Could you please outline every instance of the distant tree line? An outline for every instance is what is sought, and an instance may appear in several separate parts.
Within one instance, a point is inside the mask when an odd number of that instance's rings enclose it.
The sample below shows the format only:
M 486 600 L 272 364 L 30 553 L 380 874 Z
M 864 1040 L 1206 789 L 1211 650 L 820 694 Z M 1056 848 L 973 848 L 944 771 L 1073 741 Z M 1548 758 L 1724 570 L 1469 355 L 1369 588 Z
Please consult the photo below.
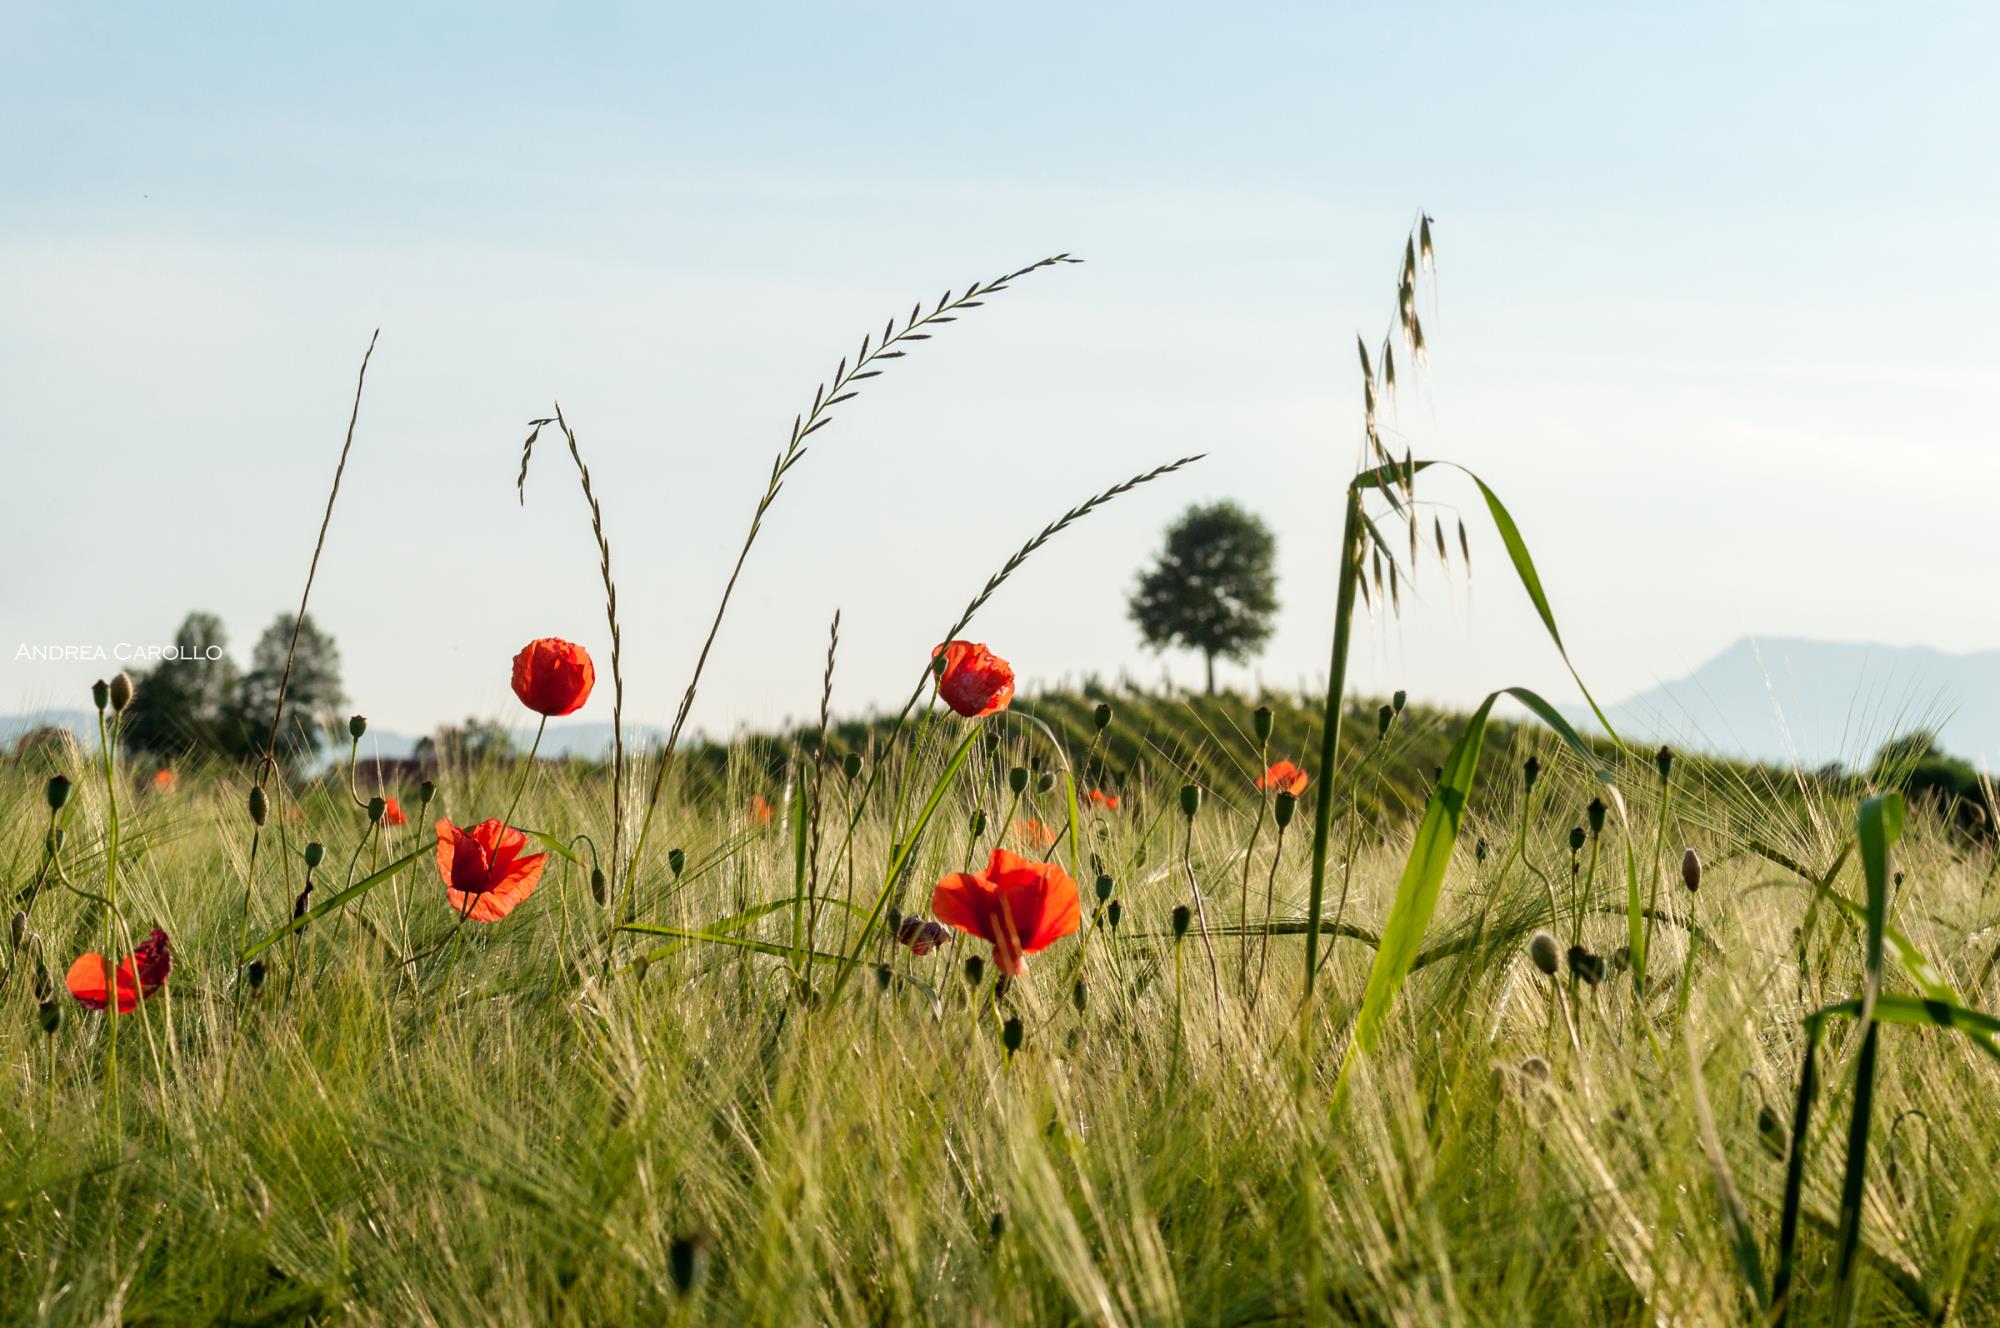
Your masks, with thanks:
M 307 616 L 298 622 L 296 649 L 293 644 L 293 615 L 280 613 L 257 639 L 246 671 L 228 653 L 225 629 L 216 614 L 198 611 L 188 615 L 175 634 L 173 655 L 136 674 L 135 700 L 125 716 L 124 739 L 131 749 L 169 760 L 193 753 L 228 760 L 252 760 L 265 752 L 282 682 L 285 700 L 277 731 L 277 755 L 286 760 L 308 760 L 317 755 L 344 718 L 339 654 L 333 638 Z

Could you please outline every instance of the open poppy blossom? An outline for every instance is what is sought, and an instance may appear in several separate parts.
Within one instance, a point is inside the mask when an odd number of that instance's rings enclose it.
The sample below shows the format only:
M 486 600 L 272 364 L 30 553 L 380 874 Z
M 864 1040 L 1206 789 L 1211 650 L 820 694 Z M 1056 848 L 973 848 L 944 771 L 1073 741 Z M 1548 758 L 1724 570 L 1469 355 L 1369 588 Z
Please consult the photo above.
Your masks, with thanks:
M 1102 789 L 1092 788 L 1087 792 L 1086 799 L 1090 804 L 1109 810 L 1116 810 L 1120 805 L 1120 796 L 1105 793 Z
M 1012 828 L 1023 843 L 1038 849 L 1046 848 L 1054 844 L 1059 837 L 1059 831 L 1039 820 L 1033 819 L 1016 820 Z
M 393 827 L 402 826 L 407 823 L 407 817 L 396 798 L 392 797 L 386 797 L 382 823 L 387 826 Z
M 179 781 L 176 772 L 168 769 L 162 769 L 155 772 L 152 778 L 152 784 L 155 791 L 164 794 L 171 794 L 177 789 Z
M 444 818 L 436 822 L 438 870 L 446 888 L 448 902 L 456 912 L 475 921 L 490 922 L 501 920 L 532 893 L 539 884 L 548 854 L 520 855 L 528 840 L 523 832 L 491 818 L 465 831 Z
M 164 984 L 171 968 L 171 954 L 167 933 L 155 927 L 147 939 L 119 964 L 115 975 L 117 1008 L 119 1013 L 129 1013 Z M 71 995 L 86 1008 L 104 1010 L 109 1002 L 104 957 L 91 951 L 79 957 L 68 970 L 66 984 Z
M 1024 958 L 1075 932 L 1080 924 L 1080 900 L 1073 879 L 1058 864 L 1031 861 L 1003 849 L 995 849 L 984 873 L 959 872 L 945 876 L 935 888 L 931 907 L 938 920 L 993 944 L 996 967 L 1003 973 L 1018 976 L 1024 971 Z
M 979 718 L 1006 708 L 1014 692 L 1014 674 L 1010 665 L 990 651 L 985 644 L 954 640 L 938 646 L 932 652 L 933 659 L 943 658 L 943 669 L 937 676 L 938 694 L 955 712 L 969 718 Z
M 1256 781 L 1256 786 L 1261 790 L 1287 793 L 1297 796 L 1303 793 L 1309 782 L 1309 774 L 1289 760 L 1281 760 L 1272 764 Z
M 773 808 L 769 801 L 761 795 L 753 795 L 750 804 L 749 813 L 752 820 L 758 824 L 765 824 L 771 821 L 774 813 Z
M 586 703 L 594 686 L 595 676 L 593 661 L 583 647 L 554 637 L 533 640 L 513 658 L 512 686 L 516 695 L 526 707 L 546 717 L 558 717 L 573 713 Z

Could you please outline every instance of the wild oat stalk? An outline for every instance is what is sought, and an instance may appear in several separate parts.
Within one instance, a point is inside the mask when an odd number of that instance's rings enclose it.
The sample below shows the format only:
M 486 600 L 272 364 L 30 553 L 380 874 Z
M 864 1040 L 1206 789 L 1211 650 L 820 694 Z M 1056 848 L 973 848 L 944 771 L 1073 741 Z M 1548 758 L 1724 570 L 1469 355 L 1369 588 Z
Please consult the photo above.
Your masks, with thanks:
M 928 314 L 917 304 L 899 331 L 892 316 L 877 342 L 872 333 L 865 335 L 851 367 L 844 356 L 830 381 L 819 386 L 809 410 L 796 418 L 787 446 L 777 454 L 693 670 L 659 757 L 637 840 L 625 869 L 624 898 L 629 903 L 634 872 L 641 861 L 660 797 L 703 672 L 736 585 L 765 518 L 782 489 L 787 474 L 807 454 L 807 438 L 832 422 L 832 408 L 858 395 L 858 384 L 886 371 L 877 363 L 904 357 L 906 344 L 927 340 L 934 334 L 927 329 L 953 322 L 962 311 L 981 307 L 986 297 L 1005 291 L 1013 281 L 1044 268 L 1083 261 L 1063 252 L 997 278 L 970 286 L 958 297 L 948 290 Z

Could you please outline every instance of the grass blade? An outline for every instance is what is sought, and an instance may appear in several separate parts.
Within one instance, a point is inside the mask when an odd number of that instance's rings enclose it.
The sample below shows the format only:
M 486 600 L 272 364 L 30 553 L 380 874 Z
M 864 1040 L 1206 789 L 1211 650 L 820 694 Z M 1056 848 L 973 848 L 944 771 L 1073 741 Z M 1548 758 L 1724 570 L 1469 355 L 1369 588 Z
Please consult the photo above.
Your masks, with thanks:
M 407 855 L 343 889 L 245 949 L 238 963 L 247 963 L 269 948 L 313 922 L 339 909 L 349 902 L 400 873 L 435 848 L 436 841 L 434 837 Z

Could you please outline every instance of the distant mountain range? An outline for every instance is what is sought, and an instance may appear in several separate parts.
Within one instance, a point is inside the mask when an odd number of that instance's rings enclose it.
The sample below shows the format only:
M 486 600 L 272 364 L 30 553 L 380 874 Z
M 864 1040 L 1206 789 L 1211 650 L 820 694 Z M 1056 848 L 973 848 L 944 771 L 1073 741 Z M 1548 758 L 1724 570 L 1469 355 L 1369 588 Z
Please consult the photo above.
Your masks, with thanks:
M 2000 769 L 2000 650 L 1956 655 L 1928 649 L 1770 637 L 1741 639 L 1683 679 L 1665 683 L 1608 707 L 1608 716 L 1624 738 L 1743 758 L 1816 767 L 1832 762 L 1862 766 L 1885 741 L 1920 727 L 1935 730 L 1945 751 Z M 610 748 L 609 722 L 551 722 L 540 749 L 545 756 L 602 757 Z M 95 738 L 95 714 L 80 710 L 57 710 L 35 715 L 0 716 L 0 745 L 41 724 L 68 726 L 86 739 Z M 363 754 L 392 758 L 410 755 L 415 737 L 372 728 L 363 741 Z M 633 728 L 628 743 L 654 745 L 665 737 L 659 729 Z M 1580 726 L 1592 721 L 1587 709 L 1566 708 Z M 522 727 L 514 735 L 524 748 L 533 731 Z
M 1920 728 L 1934 730 L 1946 752 L 2000 769 L 2000 650 L 1956 655 L 1931 649 L 1771 637 L 1741 639 L 1683 679 L 1666 683 L 1607 707 L 1607 716 L 1627 741 L 1659 742 L 1736 757 L 1815 767 L 1832 762 L 1861 765 L 1888 739 Z M 1586 710 L 1573 713 L 1579 721 L 1590 718 Z

